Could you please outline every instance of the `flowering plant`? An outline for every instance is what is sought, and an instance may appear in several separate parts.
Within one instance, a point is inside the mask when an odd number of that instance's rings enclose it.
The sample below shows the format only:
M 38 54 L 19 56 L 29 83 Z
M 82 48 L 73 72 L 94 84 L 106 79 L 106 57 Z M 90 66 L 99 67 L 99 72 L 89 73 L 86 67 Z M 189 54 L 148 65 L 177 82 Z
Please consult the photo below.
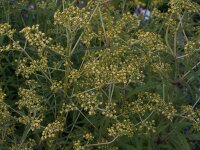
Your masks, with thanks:
M 199 102 L 199 94 L 196 83 L 199 79 L 199 48 L 200 42 L 198 38 L 200 34 L 198 33 L 199 25 L 195 26 L 191 23 L 191 15 L 199 12 L 200 6 L 192 1 L 170 0 L 167 12 L 162 12 L 156 8 L 152 10 L 152 17 L 144 24 L 138 22 L 138 17 L 126 10 L 116 13 L 114 7 L 107 7 L 107 1 L 89 1 L 82 7 L 75 1 L 51 1 L 36 1 L 36 7 L 32 11 L 37 10 L 33 16 L 27 12 L 27 17 L 34 22 L 30 25 L 17 25 L 11 22 L 0 24 L 0 34 L 1 38 L 0 55 L 7 55 L 12 54 L 14 58 L 13 65 L 15 77 L 20 81 L 15 88 L 15 92 L 12 98 L 4 78 L 0 76 L 2 78 L 0 94 L 0 108 L 1 130 L 0 144 L 2 149 L 74 149 L 78 150 L 87 149 L 142 149 L 150 148 L 151 149 L 166 148 L 166 144 L 169 149 L 175 148 L 194 147 L 190 141 L 196 139 L 186 135 L 197 135 L 200 129 Z M 49 9 L 49 20 L 40 20 Z M 181 144 L 179 144 L 173 140 L 176 135 Z M 190 93 L 192 99 L 187 98 Z M 16 4 L 21 6 L 23 2 Z M 45 22 L 45 25 L 40 22 Z

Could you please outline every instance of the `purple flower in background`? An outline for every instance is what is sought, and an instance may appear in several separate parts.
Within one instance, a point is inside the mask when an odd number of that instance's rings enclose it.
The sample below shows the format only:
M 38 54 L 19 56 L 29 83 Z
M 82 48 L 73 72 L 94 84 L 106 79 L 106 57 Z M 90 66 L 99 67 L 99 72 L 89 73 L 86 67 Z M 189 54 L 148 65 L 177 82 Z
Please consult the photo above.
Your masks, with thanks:
M 35 10 L 36 8 L 36 4 L 31 4 L 29 5 L 28 5 L 26 9 L 22 9 L 21 14 L 24 19 L 28 19 L 30 15 L 29 16 L 29 11 Z M 35 19 L 35 15 L 34 16 L 33 14 L 32 19 Z
M 139 5 L 138 4 L 135 12 L 133 15 L 136 16 L 140 15 L 140 14 L 144 16 L 144 21 L 149 20 L 151 17 L 151 13 L 149 9 L 145 9 L 143 8 Z M 141 20 L 140 19 L 140 21 L 141 21 Z

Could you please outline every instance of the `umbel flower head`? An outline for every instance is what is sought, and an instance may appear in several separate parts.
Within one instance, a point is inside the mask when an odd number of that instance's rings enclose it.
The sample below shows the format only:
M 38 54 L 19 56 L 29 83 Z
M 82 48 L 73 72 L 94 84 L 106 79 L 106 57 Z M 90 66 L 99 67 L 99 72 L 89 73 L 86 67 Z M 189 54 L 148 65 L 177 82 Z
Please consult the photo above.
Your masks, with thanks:
M 124 120 L 121 122 L 117 122 L 119 123 L 113 124 L 109 129 L 108 127 L 108 132 L 109 136 L 113 136 L 114 137 L 126 135 L 131 136 L 133 135 L 135 130 L 134 125 L 130 120 Z
M 48 124 L 47 127 L 46 126 L 44 130 L 43 130 L 41 139 L 44 140 L 54 138 L 56 138 L 57 133 L 61 132 L 62 130 L 63 132 L 63 123 L 61 121 L 57 120 L 56 120 L 53 122 Z
M 14 33 L 16 30 L 12 29 L 11 30 L 11 25 L 7 24 L 9 23 L 3 23 L 5 24 L 0 24 L 0 36 L 6 35 L 11 38 L 12 38 Z
M 43 48 L 49 44 L 52 39 L 48 37 L 45 36 L 45 33 L 44 33 L 40 31 L 39 30 L 39 25 L 37 24 L 38 25 L 34 25 L 31 27 L 26 27 L 20 31 L 22 32 L 20 33 L 23 33 L 26 39 L 29 43 L 30 45 L 35 46 L 39 49 L 37 50 L 42 50 Z
M 12 122 L 11 113 L 10 114 L 7 104 L 3 101 L 5 100 L 5 96 L 6 96 L 2 90 L 1 88 L 0 90 L 0 121 L 1 119 L 0 124 L 0 133 L 5 136 L 1 136 L 0 139 L 0 144 L 3 144 L 5 141 L 5 137 L 13 133 L 14 131 L 14 125 L 15 124 L 11 123 Z
M 71 6 L 67 8 L 62 12 L 58 11 L 54 14 L 54 24 L 57 24 L 62 26 L 68 29 L 69 30 L 75 31 L 80 28 L 84 27 L 85 24 L 86 26 L 89 20 L 90 14 L 90 12 L 86 11 L 85 8 L 80 9 L 80 8 L 73 6 Z

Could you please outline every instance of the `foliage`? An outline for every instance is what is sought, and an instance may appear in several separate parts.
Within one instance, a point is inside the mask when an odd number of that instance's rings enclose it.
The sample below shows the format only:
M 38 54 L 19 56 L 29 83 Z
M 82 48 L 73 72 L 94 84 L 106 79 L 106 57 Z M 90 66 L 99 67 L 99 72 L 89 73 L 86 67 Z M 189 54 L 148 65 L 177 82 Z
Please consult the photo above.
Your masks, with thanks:
M 190 0 L 169 0 L 167 10 L 160 10 L 162 3 L 154 0 L 146 5 L 152 8 L 152 17 L 148 20 L 144 20 L 144 16 L 132 16 L 130 6 L 145 3 L 145 1 L 115 1 L 93 0 L 85 2 L 69 0 L 65 1 L 54 0 L 46 1 L 8 1 L 3 0 L 0 4 L 2 11 L 0 30 L 0 57 L 1 61 L 0 74 L 0 120 L 0 133 L 0 149 L 29 149 L 74 149 L 79 150 L 88 149 L 193 149 L 198 146 L 200 126 L 199 87 L 200 76 L 199 65 L 200 55 L 199 51 L 200 41 L 199 22 L 194 22 L 195 16 L 199 14 L 200 5 Z

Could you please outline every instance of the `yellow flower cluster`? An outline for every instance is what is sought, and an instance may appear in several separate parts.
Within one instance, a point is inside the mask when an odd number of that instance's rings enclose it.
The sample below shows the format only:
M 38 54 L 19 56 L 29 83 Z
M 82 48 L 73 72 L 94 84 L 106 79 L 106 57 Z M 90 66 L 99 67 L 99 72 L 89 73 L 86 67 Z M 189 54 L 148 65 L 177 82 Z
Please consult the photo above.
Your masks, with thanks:
M 191 41 L 188 41 L 188 43 L 184 45 L 184 51 L 186 55 L 192 55 L 195 51 L 195 49 L 196 43 Z
M 18 93 L 20 97 L 20 100 L 17 102 L 15 103 L 17 104 L 19 109 L 27 108 L 28 114 L 29 115 L 20 117 L 19 116 L 18 121 L 21 123 L 26 125 L 29 124 L 32 131 L 36 130 L 41 128 L 41 125 L 40 125 L 44 118 L 41 112 L 44 110 L 45 110 L 45 106 L 43 104 L 44 101 L 42 97 L 38 95 L 36 91 L 32 89 L 26 89 L 20 88 Z
M 154 111 L 163 115 L 164 116 L 168 119 L 172 121 L 174 116 L 177 111 L 176 110 L 172 104 L 173 103 L 167 103 L 163 100 L 162 100 L 158 94 L 146 92 L 144 93 L 139 95 L 138 101 L 144 101 L 148 100 L 148 104 L 145 106 L 149 109 L 146 110 Z
M 31 27 L 26 27 L 20 31 L 22 32 L 20 33 L 23 33 L 26 39 L 29 43 L 30 45 L 35 46 L 37 47 L 38 51 L 40 51 L 50 43 L 52 39 L 48 37 L 47 38 L 44 32 L 43 34 L 40 30 L 39 32 L 39 25 L 34 25 Z
M 42 56 L 39 60 L 34 60 L 32 61 L 32 65 L 37 66 L 37 70 L 35 71 L 39 71 L 44 72 L 46 71 L 48 67 L 47 63 L 48 63 L 47 57 L 46 56 Z
M 106 103 L 105 109 L 106 110 L 102 111 L 102 114 L 109 118 L 117 119 L 116 118 L 118 117 L 116 115 L 117 111 L 115 109 L 116 104 L 112 102 L 113 103 L 110 102 L 108 103 Z
M 115 29 L 116 31 L 119 30 L 118 32 L 120 32 L 124 31 L 129 32 L 134 29 L 138 27 L 139 27 L 140 23 L 139 25 L 138 19 L 135 15 L 134 17 L 130 12 L 126 12 L 128 13 L 123 14 L 122 18 L 118 21 L 117 20 L 115 27 L 116 25 L 116 29 Z
M 37 81 L 33 79 L 29 80 L 27 79 L 25 82 L 26 86 L 30 87 L 30 89 L 34 89 L 42 87 L 41 86 Z
M 40 129 L 41 127 L 41 123 L 43 120 L 43 118 L 39 118 L 32 120 L 30 124 L 31 126 L 31 130 L 33 131 L 37 129 Z
M 30 125 L 31 130 L 34 131 L 41 128 L 41 122 L 43 121 L 43 117 L 41 115 L 41 117 L 27 116 L 21 116 L 23 117 L 19 117 L 18 120 L 19 122 L 25 125 Z
M 73 6 L 71 6 L 67 8 L 62 12 L 58 11 L 54 14 L 54 24 L 62 25 L 64 27 L 70 30 L 71 31 L 75 31 L 80 28 L 84 27 L 85 24 L 86 26 L 90 16 L 90 12 L 86 11 L 85 8 L 80 9 L 80 8 Z
M 177 111 L 176 110 L 172 104 L 173 103 L 168 103 L 161 99 L 159 95 L 154 93 L 145 92 L 145 93 L 140 94 L 138 95 L 138 99 L 130 104 L 125 104 L 127 105 L 127 109 L 131 111 L 130 112 L 126 112 L 124 113 L 129 113 L 142 115 L 142 116 L 146 114 L 146 113 L 153 112 L 161 114 L 168 119 L 172 121 Z
M 97 96 L 97 94 L 93 92 L 87 92 L 89 93 L 85 93 L 77 94 L 76 96 L 78 100 L 78 102 L 83 110 L 88 111 L 89 115 L 93 115 L 96 114 L 96 111 L 100 104 L 101 106 L 102 102 L 98 101 Z
M 108 135 L 114 137 L 126 135 L 128 136 L 132 136 L 134 134 L 135 130 L 134 124 L 130 122 L 132 121 L 129 120 L 123 120 L 122 122 L 118 122 L 114 124 L 109 128 L 108 129 Z
M 59 54 L 64 56 L 65 54 L 65 48 L 59 44 L 54 44 L 56 45 L 51 45 L 49 48 L 55 52 Z
M 140 47 L 140 52 L 139 52 L 141 56 L 141 60 L 143 60 L 144 61 L 140 63 L 143 64 L 146 66 L 151 67 L 151 70 L 156 73 L 165 73 L 169 71 L 170 71 L 170 65 L 161 60 L 161 54 L 167 53 L 168 50 L 166 45 L 163 42 L 161 35 L 157 34 L 153 32 L 143 31 L 144 30 L 139 30 L 136 34 L 137 38 L 129 41 L 127 42 L 133 43 L 131 44 L 136 45 Z
M 142 71 L 142 67 L 143 67 L 140 62 L 142 60 L 137 57 L 138 56 L 131 55 L 129 50 L 131 50 L 125 47 L 124 48 L 112 49 L 106 49 L 98 51 L 93 54 L 90 54 L 89 61 L 84 64 L 82 69 L 83 75 L 84 76 L 88 79 L 92 80 L 91 84 L 95 87 L 101 87 L 106 84 L 117 83 L 122 83 L 127 84 L 131 82 L 141 82 L 144 76 L 144 75 Z
M 91 26 L 89 25 L 88 25 L 84 27 L 84 30 L 83 35 L 81 39 L 82 43 L 86 45 L 88 47 L 89 47 L 92 39 L 98 36 L 97 35 L 95 32 L 94 33 Z
M 169 3 L 170 7 L 169 12 L 175 13 L 177 14 L 181 14 L 183 11 L 187 11 L 192 13 L 193 12 L 199 12 L 200 8 L 200 6 L 196 3 L 190 0 L 170 0 Z
M 177 30 L 176 27 L 177 29 L 177 24 L 178 24 L 177 20 L 174 19 L 169 17 L 168 15 L 167 20 L 166 18 L 164 23 L 165 27 L 167 27 L 169 30 L 169 32 L 173 33 Z
M 28 78 L 37 71 L 44 72 L 46 71 L 48 67 L 47 63 L 48 63 L 47 57 L 43 56 L 38 60 L 33 60 L 31 61 L 25 58 L 19 61 L 19 63 L 16 73 L 17 75 L 21 74 L 22 75 L 26 78 Z
M 0 46 L 0 52 L 12 50 L 21 50 L 22 49 L 19 43 L 19 41 L 14 42 L 16 41 L 13 42 L 7 45 Z
M 68 76 L 70 84 L 71 83 L 76 83 L 78 79 L 79 77 L 80 79 L 80 73 L 77 69 L 73 69 L 72 71 L 71 69 L 69 76 Z
M 5 24 L 0 24 L 0 36 L 6 35 L 11 38 L 12 38 L 15 31 L 14 29 L 12 30 L 10 25 L 7 23 L 3 23 Z
M 26 108 L 27 108 L 30 114 L 37 112 L 39 112 L 43 110 L 44 110 L 44 104 L 43 106 L 44 100 L 41 96 L 38 95 L 36 91 L 32 89 L 28 89 L 20 88 L 18 93 L 20 97 L 20 99 L 17 103 L 19 109 Z
M 41 140 L 45 140 L 51 138 L 55 138 L 58 133 L 63 131 L 63 123 L 61 121 L 57 120 L 56 120 L 53 122 L 48 124 L 47 127 L 45 127 L 44 131 L 43 129 Z
M 10 28 L 12 27 L 7 23 L 3 23 L 5 24 L 0 24 L 0 37 L 6 35 L 11 39 L 10 43 L 6 45 L 1 45 L 0 48 L 0 52 L 11 50 L 20 50 L 21 48 L 20 43 L 19 45 L 19 41 L 14 41 L 13 38 L 13 34 L 14 34 L 16 30 Z
M 156 17 L 162 19 L 166 19 L 168 15 L 167 13 L 161 13 L 161 11 L 159 9 L 155 8 L 153 8 L 152 12 L 151 12 L 153 17 Z
M 92 141 L 94 139 L 94 135 L 93 137 L 92 133 L 89 132 L 85 134 L 84 133 L 83 138 L 88 141 Z
M 152 32 L 147 32 L 140 30 L 136 33 L 136 34 L 138 38 L 139 43 L 140 41 L 140 46 L 143 46 L 140 48 L 148 50 L 147 53 L 148 56 L 149 54 L 149 57 L 153 57 L 154 55 L 158 55 L 158 52 L 166 52 L 167 50 L 167 49 L 163 42 L 162 43 L 162 39 L 160 35 Z
M 170 64 L 162 62 L 157 62 L 159 63 L 153 63 L 151 64 L 152 70 L 156 73 L 160 73 L 158 72 L 163 73 L 168 73 L 166 72 L 170 71 L 171 67 Z
M 174 33 L 176 30 L 177 26 L 178 22 L 177 24 L 177 19 L 174 18 L 176 17 L 171 16 L 171 13 L 166 13 L 162 12 L 161 14 L 161 11 L 155 8 L 152 10 L 152 16 L 154 17 L 155 23 L 154 21 L 155 25 L 159 26 L 161 19 L 162 21 L 163 22 L 166 29 L 168 29 L 169 32 Z
M 56 92 L 63 89 L 63 82 L 61 81 L 54 80 L 53 79 L 52 84 L 50 88 L 52 92 Z
M 137 114 L 144 115 L 147 110 L 148 110 L 149 106 L 149 105 L 144 103 L 143 101 L 139 100 L 135 101 L 130 104 L 127 104 L 127 110 L 129 110 L 128 112 L 125 113 L 129 113 L 130 110 L 131 113 L 135 114 L 136 113 Z
M 85 150 L 84 145 L 83 147 L 80 140 L 76 140 L 78 141 L 74 141 L 73 145 L 73 149 L 76 150 Z
M 21 60 L 20 59 L 19 63 L 16 73 L 16 75 L 22 74 L 25 78 L 30 78 L 28 77 L 36 71 L 36 66 L 32 65 L 27 66 L 27 64 L 28 60 L 25 58 Z
M 199 131 L 200 131 L 200 115 L 199 117 L 200 113 L 200 109 L 195 109 L 191 106 L 187 105 L 189 106 L 182 106 L 182 109 L 181 107 L 183 115 L 189 119 L 192 123 L 194 130 Z
M 125 35 L 129 33 L 131 31 L 139 26 L 139 24 L 136 16 L 134 16 L 129 13 L 123 14 L 123 16 L 119 19 L 117 19 L 112 16 L 111 16 L 109 12 L 104 12 L 102 15 L 102 19 L 103 24 L 101 28 L 99 28 L 98 32 L 98 36 L 99 40 L 104 39 L 104 37 L 107 45 L 107 46 L 114 45 L 116 45 L 114 44 Z M 115 21 L 116 20 L 118 21 Z
M 78 110 L 77 106 L 73 103 L 68 104 L 64 103 L 62 106 L 62 108 L 60 112 L 61 114 L 68 113 L 68 112 Z
M 155 125 L 155 121 L 153 120 L 149 121 L 142 121 L 140 125 L 139 123 L 139 127 L 137 127 L 137 131 L 140 133 L 144 134 L 155 133 L 156 132 Z
M 37 6 L 41 9 L 45 9 L 47 7 L 47 3 L 46 3 L 43 1 L 39 2 L 37 2 Z
M 10 134 L 14 131 L 12 127 L 9 122 L 12 120 L 11 117 L 11 115 L 5 102 L 4 101 L 6 95 L 5 95 L 1 89 L 0 90 L 0 121 L 1 119 L 0 124 L 0 132 L 3 136 L 0 137 L 0 144 L 4 142 L 4 140 L 5 135 L 9 135 Z

